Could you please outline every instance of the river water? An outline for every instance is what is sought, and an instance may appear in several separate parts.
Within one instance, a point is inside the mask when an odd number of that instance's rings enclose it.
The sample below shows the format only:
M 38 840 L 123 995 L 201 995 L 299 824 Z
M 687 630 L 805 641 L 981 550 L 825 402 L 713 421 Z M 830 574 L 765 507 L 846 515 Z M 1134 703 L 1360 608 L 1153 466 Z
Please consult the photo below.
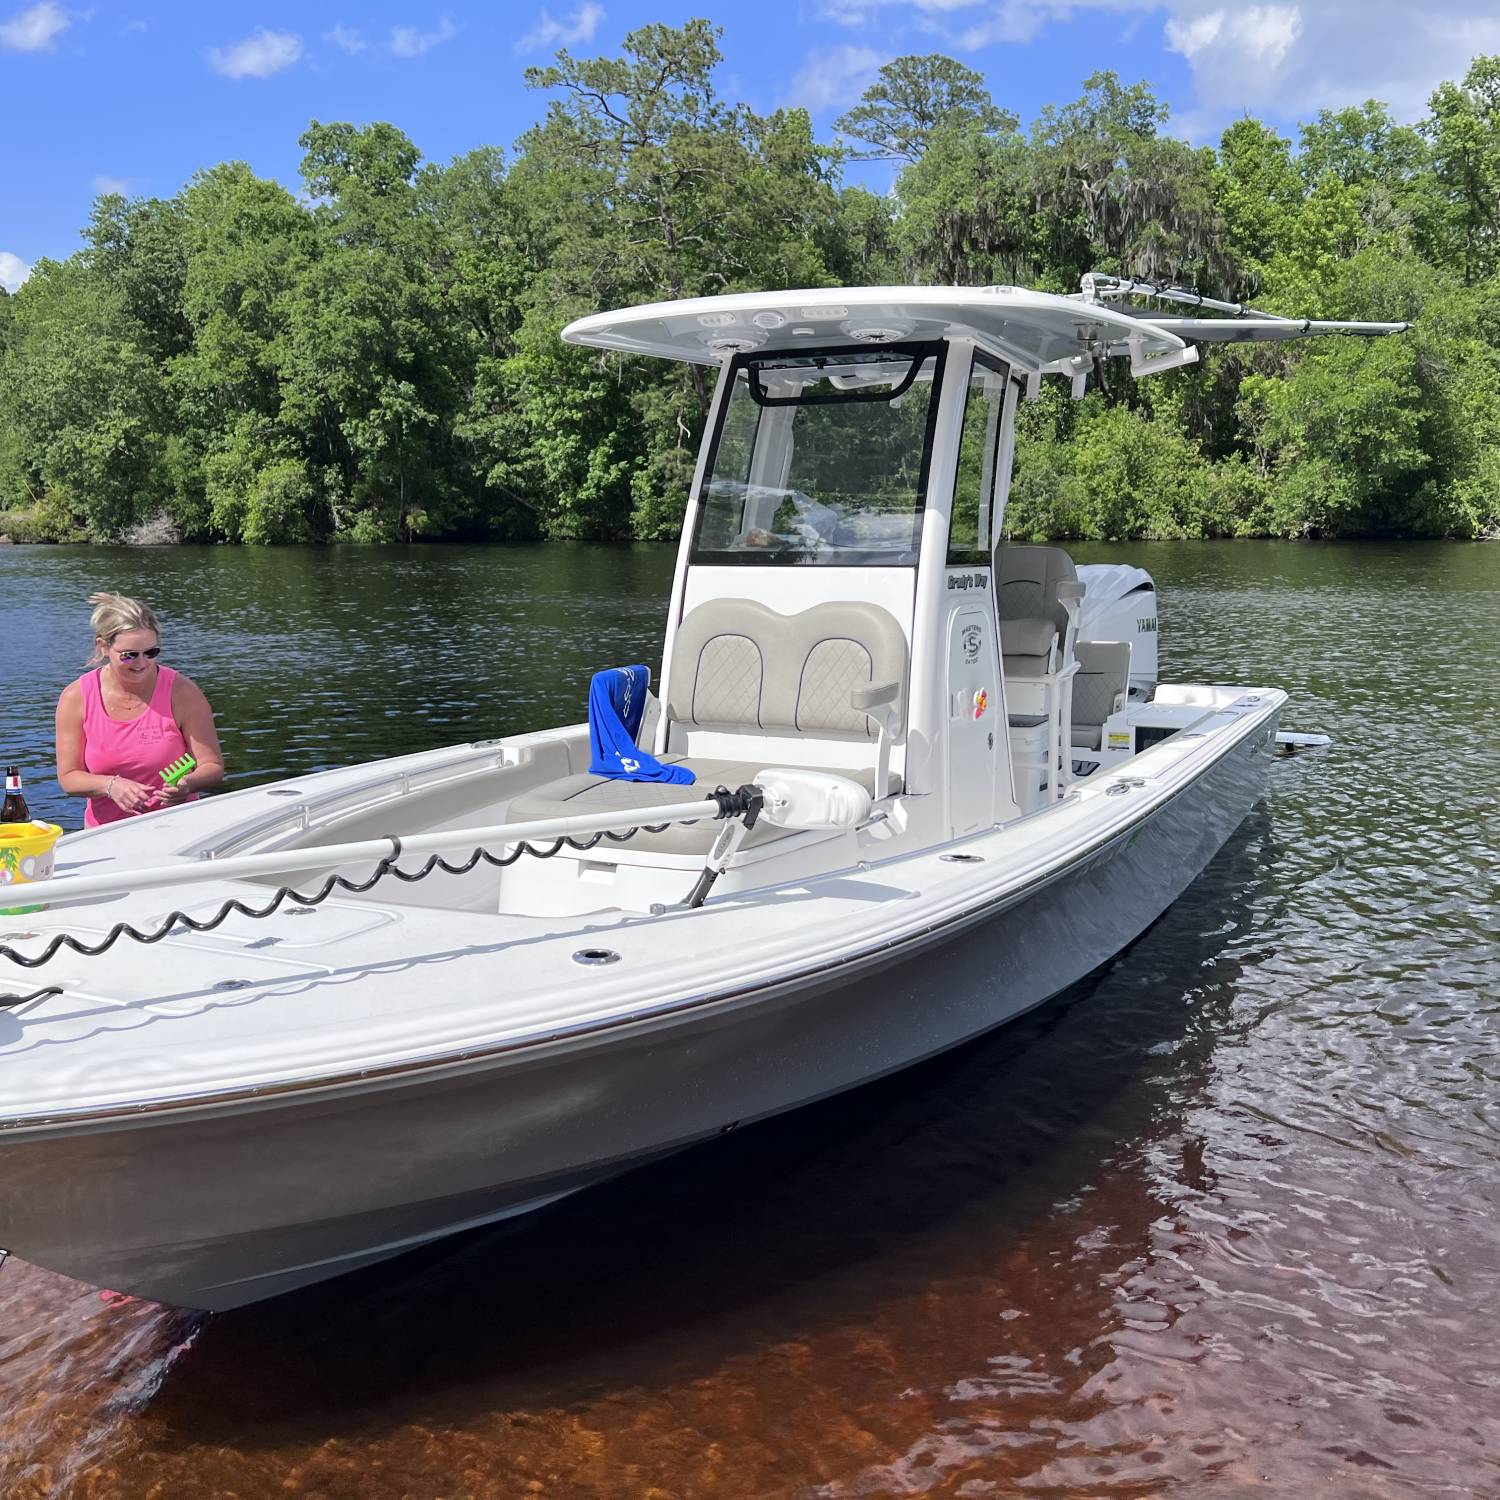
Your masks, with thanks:
M 1164 678 L 1280 684 L 1292 694 L 1284 726 L 1332 733 L 1333 749 L 1275 763 L 1268 796 L 1197 884 L 1127 954 L 1029 1019 L 906 1074 L 640 1171 L 505 1230 L 477 1232 L 308 1292 L 213 1318 L 125 1302 L 14 1260 L 0 1270 L 0 1492 L 7 1500 L 315 1496 L 331 1500 L 509 1500 L 513 1497 L 1208 1496 L 1500 1496 L 1500 950 L 1496 788 L 1500 785 L 1500 550 L 1476 546 L 1240 544 L 1077 548 L 1080 561 L 1141 561 L 1160 587 Z M 50 780 L 52 703 L 88 654 L 86 595 L 103 586 L 146 597 L 165 616 L 166 659 L 199 680 L 214 701 L 235 783 L 581 718 L 591 669 L 658 656 L 671 558 L 664 550 L 559 547 L 300 550 L 0 549 L 1 761 L 23 761 L 34 813 L 78 823 Z

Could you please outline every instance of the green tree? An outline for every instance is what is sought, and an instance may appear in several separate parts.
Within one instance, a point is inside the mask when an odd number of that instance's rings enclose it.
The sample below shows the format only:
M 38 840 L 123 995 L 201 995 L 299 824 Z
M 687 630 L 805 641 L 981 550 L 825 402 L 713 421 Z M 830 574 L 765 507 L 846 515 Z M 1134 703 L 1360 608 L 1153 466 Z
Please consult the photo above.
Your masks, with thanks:
M 1049 283 L 1073 288 L 1086 271 L 1098 269 L 1155 280 L 1182 280 L 1218 286 L 1234 279 L 1213 191 L 1214 153 L 1209 149 L 1196 150 L 1159 132 L 1169 113 L 1144 82 L 1125 88 L 1113 72 L 1104 71 L 1087 78 L 1081 98 L 1063 107 L 1044 109 L 1032 132 L 1031 156 Z
M 1014 132 L 1001 135 L 972 131 L 942 130 L 933 137 L 921 159 L 902 172 L 897 187 L 902 210 L 894 230 L 906 276 L 943 284 L 1024 283 L 1048 279 L 1040 270 L 1040 229 L 1035 211 L 1032 163 L 1024 140 Z
M 1253 296 L 1261 289 L 1267 265 L 1284 245 L 1303 202 L 1305 190 L 1303 179 L 1292 159 L 1290 142 L 1257 120 L 1246 117 L 1235 122 L 1222 133 L 1213 187 L 1218 212 L 1225 226 L 1229 251 L 1239 269 L 1238 285 L 1225 290 Z
M 164 403 L 160 372 L 147 351 L 142 331 L 127 309 L 122 294 L 77 258 L 65 264 L 42 259 L 17 297 L 0 373 L 0 424 L 9 428 L 7 465 L 13 474 L 33 473 L 48 491 L 57 490 L 76 498 L 77 515 L 95 537 L 107 540 L 160 506 Z
M 794 109 L 762 117 L 719 100 L 712 77 L 720 61 L 716 31 L 705 21 L 689 21 L 682 29 L 648 25 L 626 36 L 621 57 L 579 60 L 562 51 L 553 67 L 527 70 L 528 84 L 557 92 L 543 124 L 523 137 L 525 181 L 557 205 L 562 225 L 552 261 L 538 283 L 540 327 L 533 327 L 522 363 L 533 446 L 557 445 L 545 428 L 552 400 L 538 402 L 529 375 L 540 357 L 539 345 L 562 324 L 559 314 L 633 302 L 765 287 L 827 284 L 838 251 L 841 216 L 832 154 L 814 142 L 807 113 Z M 602 510 L 645 535 L 669 534 L 681 517 L 692 453 L 707 409 L 709 384 L 701 365 L 643 368 L 634 363 L 614 376 L 633 418 L 624 428 L 635 458 L 622 466 L 618 439 L 611 436 L 600 450 L 572 445 L 566 481 L 543 504 L 566 532 L 597 535 L 598 520 L 581 512 L 582 498 L 619 486 Z M 582 362 L 604 373 L 620 362 L 594 356 Z
M 186 353 L 192 344 L 192 329 L 182 304 L 189 249 L 182 200 L 138 199 L 131 201 L 112 193 L 96 198 L 85 234 L 88 265 L 121 292 L 126 309 L 138 325 L 145 348 L 159 365 Z
M 278 184 L 259 178 L 243 163 L 228 163 L 197 175 L 180 196 L 189 252 L 182 291 L 184 312 L 192 331 L 192 348 L 172 365 L 168 381 L 176 402 L 181 444 L 175 513 L 188 534 L 261 541 L 282 540 L 283 533 L 257 518 L 251 502 L 262 470 L 299 452 L 296 437 L 282 425 L 282 363 L 292 328 L 291 296 L 319 254 L 311 214 Z M 318 538 L 329 531 L 326 515 L 304 517 L 285 539 Z
M 935 132 L 1008 134 L 1016 129 L 1018 118 L 995 105 L 981 75 L 942 54 L 901 56 L 882 66 L 874 83 L 866 89 L 859 104 L 836 120 L 834 129 L 864 145 L 850 153 L 855 160 L 891 160 L 914 163 L 922 158 Z
M 1500 56 L 1476 56 L 1461 84 L 1443 82 L 1430 98 L 1431 115 L 1422 128 L 1431 143 L 1435 192 L 1428 201 L 1424 227 L 1429 253 L 1436 259 L 1457 263 L 1470 284 L 1495 273 L 1500 255 Z

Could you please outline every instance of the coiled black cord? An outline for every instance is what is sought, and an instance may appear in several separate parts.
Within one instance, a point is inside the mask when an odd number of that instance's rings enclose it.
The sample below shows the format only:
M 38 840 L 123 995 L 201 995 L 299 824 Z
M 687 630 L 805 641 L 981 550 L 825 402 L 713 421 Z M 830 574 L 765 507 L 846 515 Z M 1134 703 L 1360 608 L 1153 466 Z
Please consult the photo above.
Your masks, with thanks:
M 87 958 L 103 955 L 123 936 L 143 945 L 158 943 L 179 928 L 201 933 L 214 930 L 235 913 L 256 919 L 270 917 L 288 901 L 304 908 L 316 907 L 337 890 L 364 894 L 388 875 L 408 884 L 418 882 L 437 870 L 453 875 L 465 875 L 482 862 L 498 868 L 514 864 L 524 853 L 543 860 L 554 856 L 566 847 L 583 852 L 593 848 L 606 839 L 623 843 L 639 832 L 657 833 L 673 825 L 667 823 L 634 828 L 621 832 L 605 831 L 584 839 L 560 837 L 547 849 L 521 841 L 507 854 L 499 856 L 477 847 L 463 863 L 450 862 L 434 852 L 418 870 L 404 871 L 397 867 L 402 847 L 400 837 L 388 834 L 393 851 L 379 861 L 369 879 L 358 883 L 338 874 L 330 875 L 316 893 L 307 894 L 282 886 L 264 906 L 255 907 L 235 897 L 225 902 L 213 917 L 201 920 L 175 909 L 154 932 L 143 932 L 128 922 L 118 922 L 98 944 L 87 944 L 66 933 L 56 935 L 37 956 L 27 956 L 0 942 L 0 956 L 28 969 L 40 968 L 65 947 Z M 60 986 L 49 986 L 24 995 L 0 994 L 0 1009 L 14 1008 L 62 991 Z M 709 797 L 733 797 L 720 787 Z M 733 815 L 721 810 L 720 817 Z

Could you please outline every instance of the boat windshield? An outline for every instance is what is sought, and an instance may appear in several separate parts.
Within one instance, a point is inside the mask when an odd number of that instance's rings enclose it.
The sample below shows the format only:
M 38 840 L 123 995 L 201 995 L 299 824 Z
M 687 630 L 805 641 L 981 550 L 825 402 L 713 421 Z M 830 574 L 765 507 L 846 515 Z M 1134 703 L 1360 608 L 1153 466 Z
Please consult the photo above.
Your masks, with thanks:
M 709 564 L 911 566 L 917 561 L 942 346 L 931 344 L 737 358 L 713 446 L 693 537 L 692 561 Z

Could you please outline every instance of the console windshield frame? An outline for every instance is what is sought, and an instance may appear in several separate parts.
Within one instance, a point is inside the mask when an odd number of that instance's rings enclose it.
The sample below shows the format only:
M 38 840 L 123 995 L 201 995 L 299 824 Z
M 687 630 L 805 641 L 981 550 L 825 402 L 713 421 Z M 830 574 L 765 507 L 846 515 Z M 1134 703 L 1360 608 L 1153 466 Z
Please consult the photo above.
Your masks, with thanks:
M 756 351 L 735 355 L 721 375 L 725 388 L 694 501 L 693 531 L 688 550 L 688 562 L 693 565 L 722 566 L 917 567 L 920 557 L 923 516 L 927 506 L 935 436 L 950 348 L 947 338 L 876 346 L 817 346 L 804 350 Z M 922 451 L 913 493 L 912 522 L 915 543 L 899 561 L 879 549 L 844 548 L 845 555 L 824 560 L 768 549 L 713 547 L 704 543 L 703 534 L 710 510 L 710 497 L 738 378 L 744 374 L 747 391 L 762 413 L 779 408 L 892 402 L 912 388 L 928 359 L 933 360 L 929 400 L 922 436 Z M 854 390 L 809 396 L 775 397 L 765 392 L 758 379 L 758 367 L 779 361 L 805 362 L 810 369 L 853 362 L 872 363 L 892 355 L 911 359 L 910 367 L 894 387 L 881 391 Z

